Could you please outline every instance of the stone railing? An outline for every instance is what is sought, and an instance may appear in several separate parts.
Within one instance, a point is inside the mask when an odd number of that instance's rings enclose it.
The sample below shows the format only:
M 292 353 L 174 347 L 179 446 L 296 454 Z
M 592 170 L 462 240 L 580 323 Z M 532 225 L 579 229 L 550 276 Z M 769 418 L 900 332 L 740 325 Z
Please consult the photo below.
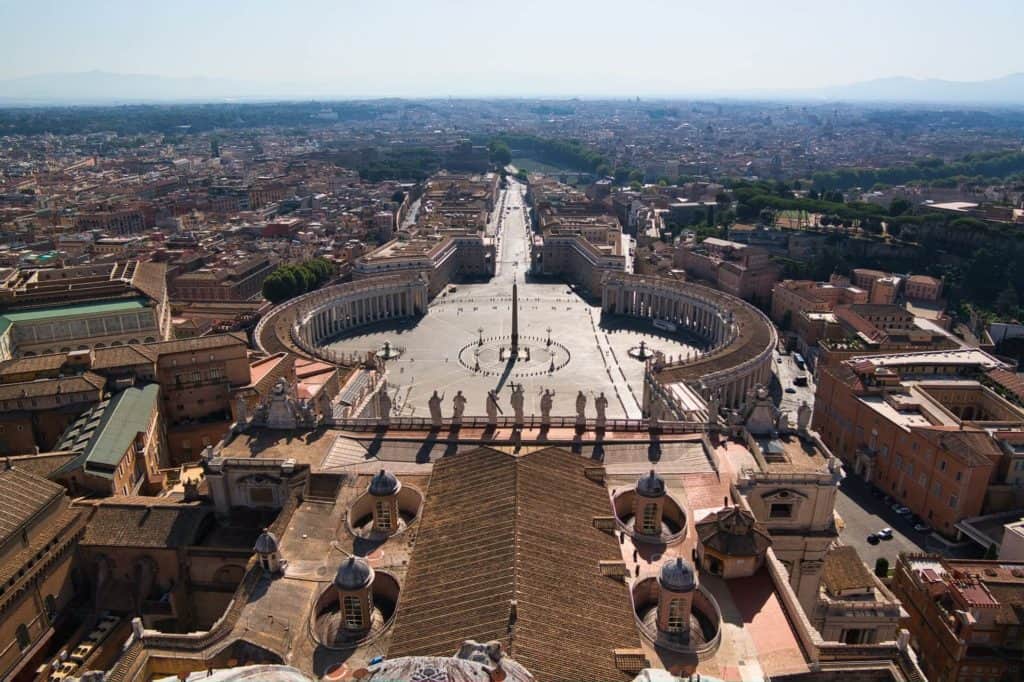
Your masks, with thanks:
M 451 418 L 442 418 L 440 426 L 435 426 L 429 417 L 408 417 L 401 416 L 390 418 L 387 422 L 374 418 L 327 418 L 326 423 L 331 426 L 358 431 L 389 429 L 396 430 L 451 430 L 457 428 L 475 429 L 491 427 L 504 429 L 513 428 L 536 430 L 548 428 L 577 428 L 588 431 L 640 431 L 657 431 L 661 433 L 703 433 L 707 427 L 703 423 L 672 421 L 660 421 L 655 424 L 646 419 L 607 419 L 600 425 L 596 419 L 588 418 L 579 423 L 574 416 L 553 416 L 546 420 L 538 416 L 528 416 L 518 421 L 512 416 L 500 416 L 492 420 L 485 416 L 465 416 L 458 422 Z

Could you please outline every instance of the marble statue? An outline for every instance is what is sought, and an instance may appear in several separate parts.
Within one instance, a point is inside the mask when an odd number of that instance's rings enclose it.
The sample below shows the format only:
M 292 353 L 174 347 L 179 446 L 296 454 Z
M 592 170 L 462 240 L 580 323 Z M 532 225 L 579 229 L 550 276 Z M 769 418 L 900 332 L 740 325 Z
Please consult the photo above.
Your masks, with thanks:
M 550 424 L 551 411 L 552 409 L 554 392 L 549 389 L 545 389 L 540 401 L 541 416 L 543 424 Z
M 524 420 L 524 393 L 522 385 L 512 385 L 511 404 L 514 412 L 515 424 L 522 424 Z
M 710 399 L 708 402 L 708 420 L 709 424 L 713 425 L 718 423 L 718 421 L 720 410 L 720 400 L 716 393 Z
M 606 420 L 606 410 L 609 402 L 602 391 L 596 399 L 595 402 L 595 407 L 597 415 L 597 427 L 604 427 Z
M 378 423 L 383 424 L 389 424 L 393 405 L 386 384 L 380 388 L 378 399 Z
M 500 410 L 498 403 L 498 398 L 496 393 L 493 389 L 488 391 L 486 402 L 486 412 L 489 424 L 496 424 L 498 414 Z
M 238 395 L 236 399 L 235 410 L 235 421 L 239 424 L 245 424 L 248 420 L 248 406 L 245 399 L 242 395 Z
M 586 418 L 585 413 L 587 400 L 586 396 L 581 389 L 576 398 L 576 419 L 577 423 L 584 423 Z
M 432 425 L 436 427 L 442 425 L 442 417 L 441 404 L 444 396 L 439 396 L 437 390 L 434 390 L 432 395 L 428 400 L 428 406 L 431 418 Z
M 811 409 L 806 401 L 803 400 L 797 411 L 797 423 L 799 431 L 803 432 L 807 430 L 810 422 L 812 410 Z
M 453 398 L 453 423 L 461 423 L 467 400 L 460 389 Z

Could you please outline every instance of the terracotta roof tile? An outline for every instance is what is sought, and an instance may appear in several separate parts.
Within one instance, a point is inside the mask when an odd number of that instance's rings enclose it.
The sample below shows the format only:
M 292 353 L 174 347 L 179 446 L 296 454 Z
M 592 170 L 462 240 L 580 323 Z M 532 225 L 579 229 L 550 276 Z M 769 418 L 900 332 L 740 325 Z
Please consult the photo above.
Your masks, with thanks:
M 540 680 L 625 679 L 632 677 L 615 668 L 613 649 L 640 647 L 626 585 L 600 574 L 597 562 L 621 558 L 614 537 L 593 528 L 592 517 L 611 513 L 605 488 L 583 476 L 586 460 L 561 449 L 549 449 L 518 457 L 485 448 L 445 457 L 435 465 L 394 628 L 389 657 L 408 655 L 450 655 L 464 639 L 500 640 L 512 656 Z M 517 601 L 517 617 L 510 628 L 510 601 Z

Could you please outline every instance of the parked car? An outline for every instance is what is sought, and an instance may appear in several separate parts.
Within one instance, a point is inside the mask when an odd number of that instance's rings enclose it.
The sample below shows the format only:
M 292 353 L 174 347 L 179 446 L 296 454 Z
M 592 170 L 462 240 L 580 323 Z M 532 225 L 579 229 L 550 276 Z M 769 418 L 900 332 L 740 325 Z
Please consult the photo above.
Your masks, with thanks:
M 869 544 L 874 545 L 879 544 L 880 540 L 879 536 L 873 532 L 872 534 L 868 535 L 866 539 Z
M 892 528 L 886 527 L 876 533 L 878 537 L 884 540 L 893 540 L 893 532 Z
M 878 499 L 882 499 L 885 495 L 883 491 L 876 487 L 872 487 L 870 494 L 874 497 Z
M 912 511 L 908 507 L 904 506 L 899 506 L 899 508 L 895 510 L 898 515 L 904 516 L 908 516 L 912 514 Z
M 923 533 L 929 533 L 933 530 L 928 524 L 921 522 L 914 525 L 914 530 Z

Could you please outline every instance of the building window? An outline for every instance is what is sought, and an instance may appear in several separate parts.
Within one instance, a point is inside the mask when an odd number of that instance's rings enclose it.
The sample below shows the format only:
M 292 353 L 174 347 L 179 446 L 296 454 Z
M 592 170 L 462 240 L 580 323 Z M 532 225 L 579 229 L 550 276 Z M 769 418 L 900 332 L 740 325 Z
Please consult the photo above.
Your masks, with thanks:
M 941 495 L 942 491 L 942 487 L 940 482 L 936 481 L 933 485 L 933 492 L 936 496 Z
M 949 507 L 955 509 L 957 508 L 958 502 L 958 496 L 956 495 L 951 495 L 949 499 Z
M 684 621 L 683 605 L 681 599 L 672 599 L 669 604 L 669 610 L 666 627 L 668 632 L 683 632 L 686 625 Z
M 772 519 L 787 519 L 792 517 L 792 511 L 793 505 L 790 503 L 772 503 L 770 506 L 770 512 L 769 517 Z
M 363 625 L 362 609 L 359 599 L 354 596 L 345 596 L 343 599 L 343 613 L 345 626 L 349 629 L 361 629 Z
M 52 595 L 47 595 L 44 599 L 44 609 L 48 620 L 52 622 L 55 618 L 57 614 L 56 598 Z
M 389 530 L 392 528 L 391 507 L 385 500 L 376 500 L 376 525 L 378 530 Z
M 945 471 L 946 469 L 946 461 L 944 460 L 940 460 L 939 465 L 940 472 L 941 471 Z
M 30 646 L 31 642 L 30 634 L 26 625 L 20 624 L 16 629 L 16 637 L 18 645 L 21 651 L 25 650 Z
M 657 505 L 655 504 L 646 504 L 643 509 L 641 523 L 641 532 L 644 534 L 651 535 L 659 533 L 660 529 L 655 526 L 655 520 Z

